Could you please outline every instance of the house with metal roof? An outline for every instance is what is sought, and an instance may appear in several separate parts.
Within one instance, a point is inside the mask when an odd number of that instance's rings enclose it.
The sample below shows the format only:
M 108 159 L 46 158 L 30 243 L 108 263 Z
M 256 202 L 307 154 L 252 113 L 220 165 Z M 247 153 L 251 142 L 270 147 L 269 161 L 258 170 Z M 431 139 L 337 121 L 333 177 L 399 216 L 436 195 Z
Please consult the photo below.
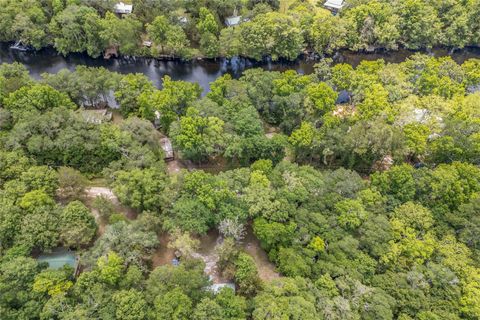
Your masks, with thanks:
M 328 8 L 329 9 L 334 11 L 338 11 L 342 9 L 343 8 L 345 4 L 344 0 L 328 0 L 324 3 L 324 7 Z
M 118 14 L 131 14 L 133 11 L 133 5 L 129 4 L 126 4 L 122 2 L 115 4 L 114 8 L 114 12 Z
M 233 16 L 226 18 L 225 22 L 226 26 L 231 27 L 233 27 L 239 25 L 242 21 L 242 17 L 240 16 Z

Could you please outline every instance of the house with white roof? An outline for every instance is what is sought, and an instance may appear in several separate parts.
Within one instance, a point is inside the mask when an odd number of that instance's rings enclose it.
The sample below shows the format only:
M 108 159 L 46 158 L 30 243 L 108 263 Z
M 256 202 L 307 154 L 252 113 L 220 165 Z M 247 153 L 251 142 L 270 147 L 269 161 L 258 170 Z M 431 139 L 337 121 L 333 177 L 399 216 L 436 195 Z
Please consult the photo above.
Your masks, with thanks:
M 227 27 L 231 27 L 239 25 L 242 21 L 241 18 L 243 17 L 239 16 L 233 16 L 226 18 L 225 23 Z
M 235 8 L 232 16 L 228 17 L 225 19 L 225 23 L 227 27 L 233 27 L 239 25 L 241 22 L 242 24 L 242 16 L 238 15 L 237 10 L 237 8 Z
M 126 4 L 122 2 L 115 4 L 114 8 L 114 12 L 118 14 L 131 14 L 133 11 L 133 5 L 129 4 Z
M 324 7 L 328 8 L 329 9 L 334 11 L 338 11 L 342 9 L 343 8 L 345 4 L 344 0 L 328 0 L 324 3 Z

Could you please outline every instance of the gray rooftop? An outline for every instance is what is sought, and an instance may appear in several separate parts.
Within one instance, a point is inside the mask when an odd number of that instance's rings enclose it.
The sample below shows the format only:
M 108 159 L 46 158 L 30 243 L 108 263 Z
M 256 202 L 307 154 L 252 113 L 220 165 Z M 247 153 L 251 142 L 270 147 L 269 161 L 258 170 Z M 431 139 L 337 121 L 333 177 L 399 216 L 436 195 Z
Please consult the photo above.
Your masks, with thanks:
M 343 8 L 344 4 L 344 0 L 327 0 L 324 4 L 324 6 L 330 8 L 339 10 L 337 9 L 339 9 Z

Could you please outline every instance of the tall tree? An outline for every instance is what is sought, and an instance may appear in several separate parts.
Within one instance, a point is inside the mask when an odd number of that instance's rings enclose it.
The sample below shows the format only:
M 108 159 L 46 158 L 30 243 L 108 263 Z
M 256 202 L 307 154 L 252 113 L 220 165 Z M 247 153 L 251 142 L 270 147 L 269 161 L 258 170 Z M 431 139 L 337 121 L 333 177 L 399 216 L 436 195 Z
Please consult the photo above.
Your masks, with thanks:
M 186 115 L 172 125 L 171 134 L 174 144 L 183 154 L 186 158 L 198 161 L 201 161 L 220 154 L 225 146 L 224 122 L 216 117 L 205 117 L 201 116 L 198 110 L 192 107 L 188 109 Z

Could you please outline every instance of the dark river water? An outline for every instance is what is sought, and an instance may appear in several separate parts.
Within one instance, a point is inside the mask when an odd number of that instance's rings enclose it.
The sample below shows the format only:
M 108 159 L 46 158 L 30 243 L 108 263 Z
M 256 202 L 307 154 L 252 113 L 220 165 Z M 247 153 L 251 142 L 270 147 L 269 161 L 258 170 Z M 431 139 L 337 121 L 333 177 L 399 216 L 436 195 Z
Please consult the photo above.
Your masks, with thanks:
M 114 59 L 108 60 L 91 58 L 84 54 L 71 54 L 65 57 L 59 54 L 54 49 L 44 49 L 38 52 L 21 52 L 9 49 L 9 44 L 0 44 L 0 63 L 20 62 L 27 67 L 32 77 L 39 79 L 42 73 L 56 73 L 62 69 L 74 70 L 77 65 L 100 67 L 123 74 L 132 73 L 141 73 L 147 76 L 157 87 L 161 88 L 161 79 L 164 75 L 168 75 L 174 80 L 181 80 L 199 83 L 206 93 L 210 89 L 208 84 L 227 72 L 237 79 L 245 69 L 260 67 L 266 70 L 278 71 L 295 70 L 302 74 L 308 74 L 313 72 L 316 61 L 304 59 L 298 59 L 293 62 L 271 62 L 267 61 L 261 62 L 254 62 L 244 58 L 208 60 L 196 60 L 187 62 L 175 60 L 171 61 L 159 61 L 152 59 L 137 58 L 133 59 Z M 347 63 L 355 66 L 364 60 L 370 60 L 383 59 L 387 62 L 396 63 L 402 62 L 415 52 L 404 50 L 394 52 L 384 53 L 356 53 L 345 51 L 336 54 L 333 58 L 336 63 Z M 470 58 L 480 58 L 480 48 L 475 48 L 461 50 L 451 54 L 446 50 L 434 50 L 431 54 L 438 57 L 449 55 L 456 61 L 460 63 Z

